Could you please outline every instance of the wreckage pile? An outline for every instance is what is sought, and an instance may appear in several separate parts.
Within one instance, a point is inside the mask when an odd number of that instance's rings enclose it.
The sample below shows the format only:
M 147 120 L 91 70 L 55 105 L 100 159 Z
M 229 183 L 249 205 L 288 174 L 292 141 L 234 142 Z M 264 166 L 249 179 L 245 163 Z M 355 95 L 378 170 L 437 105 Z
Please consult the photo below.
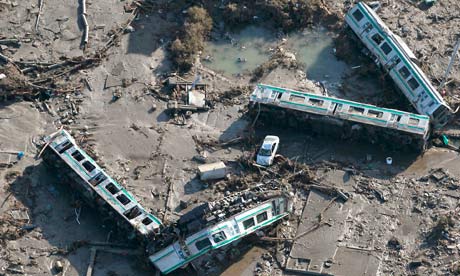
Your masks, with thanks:
M 219 274 L 254 245 L 268 250 L 257 263 L 254 271 L 255 275 L 278 275 L 286 271 L 336 272 L 351 260 L 342 259 L 344 251 L 360 261 L 363 254 L 369 256 L 369 274 L 372 274 L 375 262 L 379 263 L 383 274 L 459 274 L 458 190 L 458 180 L 445 170 L 437 170 L 424 177 L 370 177 L 358 172 L 368 170 L 371 165 L 367 163 L 358 169 L 352 165 L 335 162 L 321 162 L 310 166 L 278 156 L 275 165 L 267 168 L 254 165 L 254 155 L 246 154 L 240 160 L 224 161 L 237 168 L 222 180 L 212 181 L 192 179 L 210 195 L 208 204 L 201 205 L 205 197 L 168 205 L 169 199 L 176 192 L 171 184 L 185 178 L 185 173 L 175 178 L 171 168 L 177 166 L 161 162 L 164 185 L 157 185 L 155 158 L 192 163 L 177 170 L 194 171 L 196 163 L 206 163 L 209 152 L 221 150 L 228 154 L 240 149 L 245 152 L 253 150 L 255 138 L 238 137 L 224 142 L 210 139 L 206 142 L 200 141 L 195 134 L 198 127 L 192 112 L 213 108 L 213 103 L 221 103 L 225 106 L 244 103 L 250 91 L 245 85 L 222 88 L 225 92 L 215 93 L 215 83 L 208 86 L 195 75 L 195 79 L 178 81 L 168 87 L 141 78 L 142 85 L 156 88 L 145 93 L 155 97 L 154 103 L 147 104 L 152 113 L 167 108 L 175 124 L 193 133 L 190 139 L 185 138 L 183 143 L 199 153 L 192 159 L 181 155 L 173 160 L 174 152 L 161 152 L 159 147 L 149 147 L 146 142 L 157 139 L 166 145 L 172 137 L 180 135 L 169 125 L 147 127 L 136 121 L 130 121 L 126 132 L 143 134 L 140 143 L 133 146 L 156 152 L 143 164 L 137 164 L 133 172 L 134 179 L 147 179 L 156 186 L 168 186 L 167 193 L 151 190 L 153 201 L 166 198 L 164 211 L 146 201 L 147 197 L 143 194 L 140 203 L 151 208 L 147 211 L 160 215 L 167 226 L 163 233 L 157 236 L 155 242 L 165 243 L 159 247 L 166 247 L 176 241 L 182 241 L 191 233 L 217 225 L 227 219 L 252 210 L 268 199 L 282 195 L 294 199 L 294 209 L 290 216 L 257 231 L 251 236 L 207 252 L 191 261 L 190 270 L 196 270 L 198 274 Z M 84 222 L 88 217 L 80 217 L 83 204 L 78 196 L 72 196 L 70 212 L 58 214 L 54 221 L 47 220 L 49 214 L 56 206 L 54 202 L 62 198 L 46 180 L 39 184 L 24 172 L 23 178 L 8 184 L 14 187 L 12 195 L 27 205 L 11 203 L 14 210 L 4 213 L 0 219 L 1 265 L 7 273 L 25 274 L 43 267 L 41 263 L 49 264 L 54 272 L 64 275 L 70 264 L 64 257 L 81 247 L 94 246 L 94 242 L 77 240 L 66 242 L 76 237 L 70 235 L 53 240 L 58 233 L 40 228 L 28 222 L 39 222 L 43 225 L 60 225 L 63 221 Z M 38 97 L 49 100 L 34 103 L 38 110 L 53 116 L 53 125 L 71 130 L 76 142 L 102 169 L 104 160 L 97 154 L 92 129 L 98 123 L 86 125 L 79 105 L 85 101 L 78 92 L 85 87 L 93 92 L 92 84 L 84 77 L 73 73 L 103 63 L 107 53 L 89 54 L 84 58 L 67 58 L 51 62 L 7 58 L 12 52 L 2 46 L 3 61 L 6 65 L 2 68 L 0 84 L 5 96 Z M 323 22 L 340 16 L 328 12 L 328 6 L 322 1 L 230 1 L 218 9 L 229 16 L 224 18 L 233 25 L 256 21 L 259 14 L 275 18 L 275 24 L 287 30 L 311 24 L 317 16 Z M 178 0 L 169 7 L 165 3 L 171 1 L 136 1 L 127 5 L 125 10 L 152 12 L 166 18 L 181 13 L 184 6 Z M 277 49 L 266 69 L 256 73 L 264 77 L 264 73 L 277 67 L 296 68 L 300 66 L 290 53 Z M 191 50 L 182 45 L 177 52 L 190 66 L 203 43 L 204 35 L 187 47 L 198 46 Z M 108 232 L 108 237 L 90 237 L 95 240 L 126 241 L 127 231 L 116 231 L 116 224 L 105 224 L 105 218 L 102 224 Z M 49 240 L 53 246 L 29 247 L 16 241 L 24 238 L 40 241 Z M 119 31 L 134 32 L 132 26 L 108 33 L 108 45 L 117 45 Z M 321 252 L 339 252 L 324 258 L 311 255 L 315 248 L 311 241 L 321 241 Z M 215 1 L 199 1 L 214 19 L 216 5 Z M 91 52 L 90 37 L 86 26 L 83 39 L 87 53 Z M 337 245 L 333 245 L 317 237 L 332 232 Z M 130 99 L 113 104 L 112 109 L 120 109 L 128 113 L 132 111 L 123 109 Z M 40 192 L 47 201 L 36 208 L 34 201 Z M 130 160 L 117 162 L 124 172 L 129 172 Z M 58 105 L 52 98 L 62 92 L 77 92 L 59 99 Z M 92 247 L 90 261 L 91 272 L 95 262 L 96 250 Z M 178 41 L 189 40 L 192 33 L 183 32 Z M 122 98 L 120 90 L 113 93 L 114 101 Z M 174 139 L 169 148 L 182 148 Z M 332 181 L 327 177 L 339 173 L 339 178 Z M 173 92 L 166 95 L 162 89 L 172 88 Z M 33 210 L 31 214 L 35 221 L 29 221 L 28 209 Z M 134 108 L 139 109 L 143 99 L 139 99 Z M 189 16 L 189 26 L 193 25 L 193 14 Z M 0 207 L 9 199 L 8 204 L 13 201 L 9 195 Z M 184 183 L 184 190 L 194 183 Z M 91 228 L 85 228 L 85 233 L 93 233 Z M 142 174 L 144 169 L 150 172 L 148 176 Z M 340 186 L 342 179 L 350 182 Z M 110 134 L 116 136 L 118 132 L 110 130 Z M 59 182 L 70 178 L 58 177 Z M 109 167 L 115 164 L 108 158 Z M 106 84 L 112 80 L 107 76 Z M 110 276 L 119 272 L 111 271 Z M 90 96 L 97 98 L 96 92 Z
M 89 157 L 78 146 L 73 138 L 66 131 L 60 130 L 45 138 L 43 147 L 39 155 L 43 153 L 43 157 L 47 164 L 64 174 L 73 187 L 75 187 L 89 204 L 100 208 L 103 213 L 108 215 L 122 229 L 133 228 L 134 231 L 143 242 L 149 242 L 153 237 L 152 254 L 151 259 L 155 266 L 163 272 L 168 273 L 187 263 L 192 256 L 188 247 L 182 244 L 183 252 L 180 254 L 185 254 L 190 257 L 185 258 L 179 254 L 177 261 L 172 260 L 173 264 L 163 264 L 159 262 L 158 254 L 163 255 L 165 250 L 170 250 L 166 246 L 172 247 L 174 242 L 182 245 L 181 235 L 197 235 L 197 231 L 208 233 L 209 229 L 216 226 L 224 220 L 240 216 L 249 210 L 257 210 L 259 204 L 264 204 L 273 209 L 269 215 L 265 212 L 265 218 L 257 216 L 258 226 L 251 230 L 247 230 L 255 224 L 250 225 L 243 221 L 245 231 L 240 235 L 229 237 L 229 241 L 240 238 L 259 228 L 282 218 L 288 214 L 291 205 L 289 197 L 279 197 L 281 192 L 288 192 L 288 187 L 284 187 L 278 182 L 266 182 L 235 193 L 231 194 L 220 200 L 198 206 L 182 216 L 177 223 L 177 225 L 162 229 L 162 222 L 153 215 L 146 212 L 142 206 L 136 202 L 132 195 L 110 177 Z M 215 249 L 228 243 L 225 234 L 221 234 L 223 239 L 218 240 L 222 245 L 216 244 Z M 199 249 L 193 256 L 199 256 L 205 253 L 202 248 L 198 248 L 201 241 L 197 241 L 195 246 Z M 177 242 L 177 228 L 182 232 Z M 303 175 L 305 171 L 301 170 L 295 176 Z M 271 204 L 263 201 L 274 198 Z M 259 224 L 268 219 L 267 223 Z M 215 243 L 217 238 L 213 235 Z M 286 169 L 284 164 L 281 169 Z

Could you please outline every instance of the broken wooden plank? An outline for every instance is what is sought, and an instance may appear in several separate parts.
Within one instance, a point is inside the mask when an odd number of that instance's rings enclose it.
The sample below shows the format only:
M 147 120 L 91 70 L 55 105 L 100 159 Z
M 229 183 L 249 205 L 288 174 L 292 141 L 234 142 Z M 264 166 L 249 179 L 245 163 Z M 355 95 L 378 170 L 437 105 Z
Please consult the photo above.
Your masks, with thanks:
M 39 8 L 35 22 L 35 31 L 38 32 L 39 22 L 41 14 L 41 12 L 43 8 L 44 0 L 39 0 Z

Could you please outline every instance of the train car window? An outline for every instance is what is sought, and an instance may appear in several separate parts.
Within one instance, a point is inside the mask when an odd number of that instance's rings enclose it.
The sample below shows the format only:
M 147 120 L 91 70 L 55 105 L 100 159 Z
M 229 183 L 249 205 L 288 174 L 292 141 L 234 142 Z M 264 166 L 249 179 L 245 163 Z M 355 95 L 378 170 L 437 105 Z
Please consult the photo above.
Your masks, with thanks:
M 324 101 L 322 100 L 317 99 L 309 98 L 308 103 L 312 104 L 310 105 L 319 106 L 323 106 Z
M 352 13 L 354 18 L 358 21 L 362 21 L 360 20 L 364 17 L 360 10 L 356 10 L 356 11 Z
M 352 113 L 364 114 L 365 109 L 363 108 L 358 107 L 350 106 L 349 111 Z
M 92 172 L 95 168 L 95 166 L 91 163 L 92 162 L 86 161 L 82 163 L 83 167 L 89 172 Z
M 112 194 L 117 194 L 120 190 L 112 183 L 110 183 L 106 185 L 105 188 Z
M 394 120 L 396 116 L 395 114 L 391 114 L 390 119 L 390 121 L 394 121 Z
M 379 45 L 383 42 L 383 38 L 377 33 L 372 36 L 372 40 L 378 45 Z
M 420 121 L 420 120 L 415 118 L 409 118 L 408 124 L 413 125 L 418 125 Z
M 211 246 L 211 242 L 210 242 L 209 238 L 205 238 L 205 239 L 198 241 L 195 243 L 196 248 L 200 251 L 210 246 Z
M 97 175 L 92 178 L 89 182 L 94 186 L 98 185 L 107 179 L 107 177 L 101 172 L 100 171 Z
M 248 219 L 244 221 L 243 222 L 244 229 L 246 230 L 251 227 L 255 225 L 255 223 L 254 218 L 249 218 L 251 219 Z
M 403 66 L 400 70 L 399 68 L 399 72 L 404 79 L 406 79 L 410 74 L 409 69 L 408 71 L 407 67 Z
M 368 115 L 376 118 L 382 118 L 383 116 L 383 112 L 371 110 L 368 110 Z
M 388 43 L 384 42 L 380 48 L 381 48 L 386 55 L 388 55 L 392 50 L 390 46 L 389 47 Z
M 304 103 L 305 99 L 305 97 L 301 96 L 294 95 L 290 95 L 289 101 L 292 101 L 298 103 Z
M 268 219 L 268 215 L 267 212 L 263 212 L 263 213 L 257 215 L 256 218 L 258 224 L 259 224 L 264 221 Z
M 72 155 L 76 161 L 80 162 L 81 161 L 85 158 L 84 157 L 79 150 L 77 150 L 73 153 L 72 154 Z
M 61 154 L 65 152 L 65 151 L 69 149 L 74 145 L 69 141 L 68 140 L 63 143 L 57 146 L 58 147 L 62 147 L 60 151 L 59 149 L 59 154 Z
M 136 206 L 134 206 L 134 207 L 130 209 L 125 212 L 124 213 L 125 216 L 130 220 L 135 218 L 141 215 L 142 213 L 140 209 Z
M 142 220 L 142 224 L 146 225 L 146 226 L 152 223 L 153 221 L 148 217 L 147 217 Z
M 127 195 L 121 194 L 117 196 L 118 201 L 124 205 L 126 205 L 131 202 L 126 196 Z
M 212 237 L 215 243 L 218 243 L 222 241 L 226 240 L 226 236 L 224 231 L 221 231 L 217 233 L 212 235 Z
M 408 82 L 409 86 L 413 89 L 412 90 L 418 89 L 417 88 L 420 86 L 418 82 L 417 82 L 413 77 L 409 79 Z
M 431 101 L 429 105 L 428 106 L 428 107 L 432 107 L 435 103 L 434 101 Z

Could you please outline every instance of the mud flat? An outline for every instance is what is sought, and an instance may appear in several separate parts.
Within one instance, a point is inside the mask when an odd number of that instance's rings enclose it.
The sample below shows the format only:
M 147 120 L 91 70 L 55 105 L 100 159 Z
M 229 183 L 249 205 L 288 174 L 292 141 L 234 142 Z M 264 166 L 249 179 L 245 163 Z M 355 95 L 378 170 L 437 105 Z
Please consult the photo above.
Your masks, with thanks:
M 0 61 L 0 115 L 0 274 L 55 275 L 86 275 L 92 250 L 97 250 L 92 275 L 152 275 L 156 272 L 143 255 L 129 255 L 122 251 L 143 249 L 83 202 L 79 195 L 35 157 L 40 138 L 62 127 L 70 131 L 85 150 L 118 181 L 122 183 L 144 207 L 167 223 L 176 221 L 183 213 L 184 207 L 221 198 L 226 195 L 263 181 L 284 182 L 299 201 L 290 218 L 229 248 L 250 247 L 226 263 L 221 256 L 207 256 L 197 260 L 196 265 L 211 262 L 210 274 L 289 275 L 292 267 L 289 258 L 309 259 L 325 271 L 338 272 L 357 253 L 369 269 L 352 273 L 358 275 L 454 274 L 459 272 L 459 247 L 460 241 L 458 208 L 460 171 L 458 153 L 449 149 L 432 146 L 422 155 L 392 151 L 384 146 L 321 137 L 283 127 L 267 128 L 245 115 L 249 96 L 256 82 L 251 81 L 256 67 L 271 59 L 270 48 L 282 47 L 282 52 L 257 81 L 299 90 L 312 88 L 310 80 L 329 83 L 331 95 L 372 104 L 400 106 L 402 96 L 359 51 L 351 53 L 352 62 L 337 60 L 335 38 L 339 36 L 346 6 L 341 2 L 299 1 L 298 8 L 280 0 L 281 10 L 275 5 L 254 6 L 255 1 L 237 1 L 220 6 L 213 1 L 203 1 L 203 5 L 214 21 L 209 47 L 194 56 L 195 64 L 189 72 L 178 72 L 170 59 L 169 46 L 183 26 L 186 10 L 182 4 L 170 5 L 165 1 L 146 1 L 139 7 L 132 1 L 107 1 L 86 3 L 90 42 L 82 47 L 81 3 L 44 0 L 42 4 L 23 1 L 3 1 L 0 5 L 0 54 L 13 62 Z M 428 7 L 418 2 L 383 2 L 378 12 L 391 29 L 402 37 L 415 52 L 429 78 L 436 84 L 440 83 L 455 43 L 455 30 L 459 30 L 458 1 L 448 0 Z M 186 94 L 168 86 L 166 80 L 169 76 L 178 76 L 188 83 L 198 80 L 207 84 L 211 107 L 208 111 L 175 115 L 167 108 L 170 100 L 182 101 Z M 252 166 L 253 156 L 267 134 L 278 135 L 281 140 L 278 159 L 270 170 Z M 196 174 L 198 165 L 222 161 L 230 168 L 228 178 L 210 183 L 200 181 Z M 447 98 L 454 108 L 458 98 L 458 60 L 449 78 Z M 288 22 L 289 14 L 308 6 L 320 8 L 311 13 L 312 17 Z M 245 22 L 221 22 L 218 15 L 223 12 L 239 11 L 246 5 L 241 14 Z M 266 33 L 251 28 L 239 38 L 234 24 L 243 28 L 254 25 L 254 15 L 258 24 L 268 22 Z M 323 251 L 318 239 L 330 235 L 331 229 L 338 237 Z M 190 265 L 186 270 L 175 270 L 176 275 L 197 274 Z M 323 226 L 298 238 L 304 229 L 318 224 Z M 241 43 L 233 47 L 228 38 L 222 37 L 227 32 Z M 335 199 L 338 189 L 349 197 L 347 202 Z M 293 54 L 299 66 L 285 66 Z M 314 253 L 303 254 L 305 245 L 318 249 Z M 265 38 L 261 43 L 249 41 L 256 34 Z M 320 207 L 309 209 L 314 195 Z M 386 164 L 386 157 L 393 157 L 393 165 Z M 317 193 L 328 193 L 321 202 Z M 247 58 L 247 62 L 237 62 L 238 57 Z M 315 26 L 312 22 L 321 22 L 325 26 Z M 191 0 L 188 5 L 201 6 Z M 270 16 L 277 16 L 277 20 L 269 21 Z M 121 244 L 130 248 L 114 248 Z M 211 64 L 204 60 L 211 55 Z

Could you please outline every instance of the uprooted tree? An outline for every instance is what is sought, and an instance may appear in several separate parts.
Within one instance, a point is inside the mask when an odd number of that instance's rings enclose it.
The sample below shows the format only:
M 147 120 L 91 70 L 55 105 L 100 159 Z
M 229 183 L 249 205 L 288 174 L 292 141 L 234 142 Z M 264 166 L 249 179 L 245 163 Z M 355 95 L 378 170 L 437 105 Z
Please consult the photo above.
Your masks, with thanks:
M 178 38 L 173 41 L 170 47 L 171 57 L 174 64 L 180 71 L 187 71 L 192 67 L 196 54 L 204 49 L 204 44 L 205 40 L 212 28 L 213 22 L 206 10 L 200 7 L 194 6 L 187 10 L 188 15 L 181 32 Z

